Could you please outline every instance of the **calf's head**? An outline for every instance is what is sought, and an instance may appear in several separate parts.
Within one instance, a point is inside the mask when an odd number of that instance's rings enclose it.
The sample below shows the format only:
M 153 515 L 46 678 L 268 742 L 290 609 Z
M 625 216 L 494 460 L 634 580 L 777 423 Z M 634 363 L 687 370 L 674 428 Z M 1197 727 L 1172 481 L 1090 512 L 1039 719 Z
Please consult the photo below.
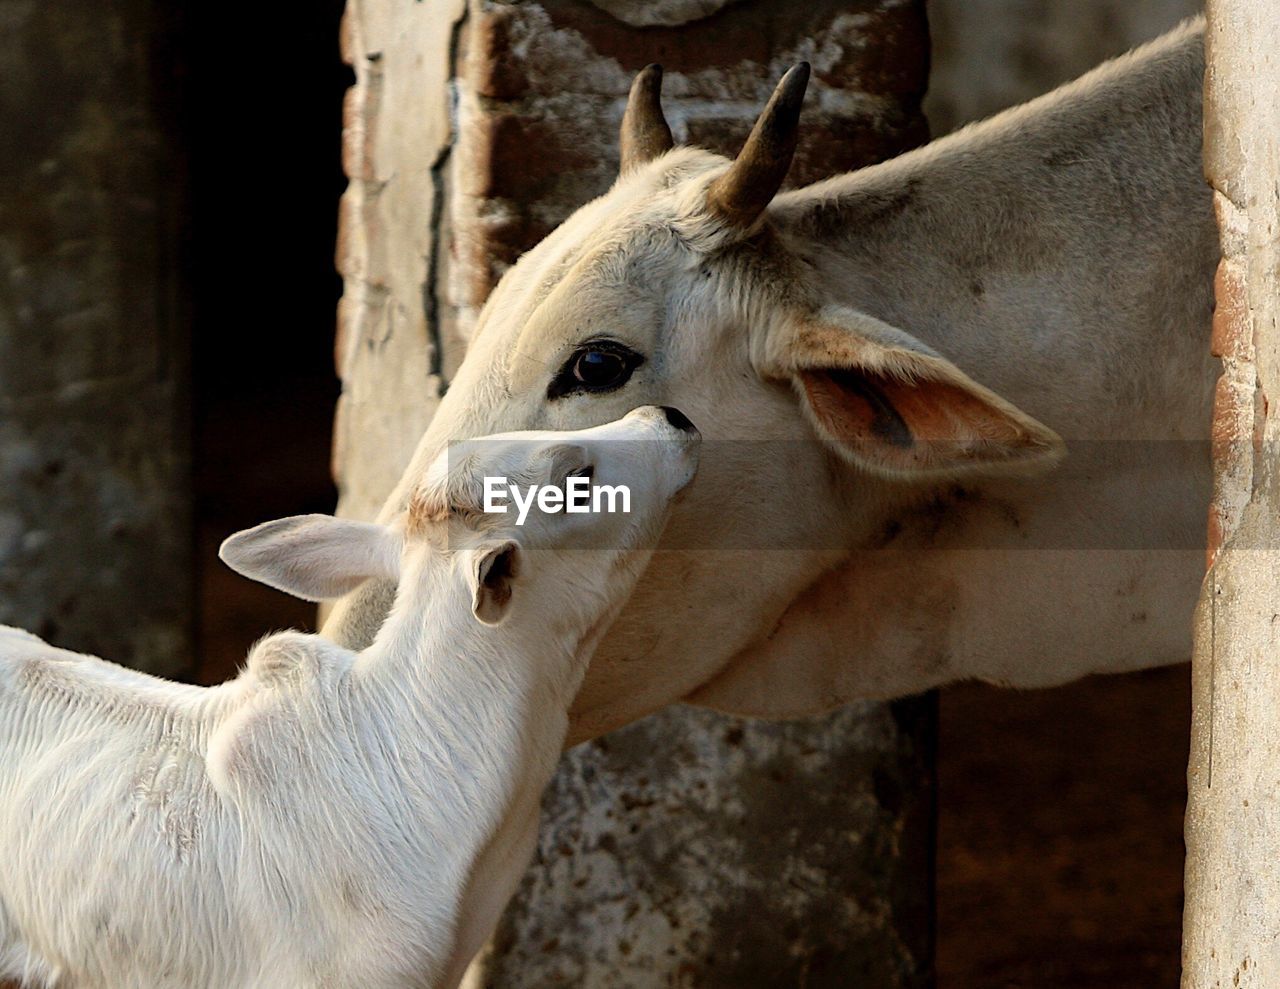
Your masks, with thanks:
M 621 174 L 610 192 L 583 207 L 506 273 L 481 312 L 468 352 L 387 512 L 402 510 L 414 475 L 449 442 L 505 429 L 577 429 L 614 418 L 640 403 L 671 404 L 686 410 L 709 438 L 699 479 L 670 524 L 664 547 L 595 659 L 576 710 L 578 737 L 609 729 L 675 700 L 715 675 L 739 651 L 766 634 L 788 603 L 872 529 L 882 505 L 928 483 L 967 474 L 1027 471 L 1052 462 L 1061 451 L 1058 437 L 903 330 L 841 305 L 821 282 L 811 258 L 822 249 L 798 223 L 779 224 L 768 209 L 789 168 L 809 68 L 800 64 L 783 78 L 735 161 L 695 148 L 674 148 L 658 100 L 660 70 L 650 66 L 635 81 L 623 124 Z M 389 591 L 370 585 L 335 609 L 325 630 L 355 642 L 373 633 Z
M 433 625 L 446 625 L 464 605 L 484 625 L 500 625 L 515 616 L 522 636 L 549 625 L 590 648 L 582 633 L 598 632 L 624 602 L 659 539 L 674 499 L 693 480 L 701 437 L 687 417 L 671 408 L 641 407 L 615 422 L 574 432 L 516 432 L 463 441 L 442 452 L 415 483 L 405 509 L 388 523 L 367 523 L 318 514 L 270 521 L 227 538 L 219 556 L 239 573 L 309 601 L 335 600 L 373 578 L 398 586 L 396 613 L 435 608 Z

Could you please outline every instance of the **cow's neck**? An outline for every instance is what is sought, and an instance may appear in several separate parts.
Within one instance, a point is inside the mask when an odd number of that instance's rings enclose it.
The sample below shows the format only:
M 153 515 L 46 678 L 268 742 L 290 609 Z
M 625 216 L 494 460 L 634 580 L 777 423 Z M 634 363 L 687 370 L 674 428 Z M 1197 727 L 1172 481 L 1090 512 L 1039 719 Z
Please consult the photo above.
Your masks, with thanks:
M 1214 362 L 1207 346 L 1217 234 L 1200 161 L 1202 38 L 1189 28 L 1043 98 L 893 162 L 849 178 L 837 198 L 844 202 L 822 222 L 841 217 L 839 245 L 825 260 L 827 285 L 843 286 L 846 301 L 922 339 L 979 381 L 1058 432 L 1068 442 L 1068 461 L 1042 479 L 975 486 L 1005 508 L 985 512 L 968 502 L 948 517 L 963 524 L 940 529 L 938 542 L 985 548 L 993 531 L 1009 536 L 1006 545 L 1028 544 L 1061 549 L 1171 548 L 1201 545 Z
M 1019 686 L 1058 684 L 1101 668 L 1113 672 L 1186 658 L 1189 618 L 1199 583 L 1210 476 L 1208 432 L 1215 369 L 1208 338 L 1217 237 L 1200 163 L 1202 37 L 1186 30 L 1044 99 L 888 163 L 781 197 L 770 210 L 782 238 L 807 258 L 834 300 L 901 327 L 1065 438 L 1069 456 L 1058 469 L 1035 479 L 944 484 L 896 504 L 890 485 L 881 518 L 849 530 L 852 559 L 798 596 L 768 639 L 747 649 L 693 699 L 742 713 L 802 714 L 858 697 L 891 697 L 971 676 Z
M 1207 433 L 1205 374 L 1210 367 L 1206 335 L 1217 236 L 1201 162 L 1203 37 L 1191 26 L 1048 95 L 892 161 L 779 197 L 770 211 L 788 245 L 808 258 L 824 295 L 901 328 L 938 350 L 968 374 L 1071 440 L 1124 437 L 1203 438 Z M 1170 286 L 1195 285 L 1192 291 L 1169 293 Z M 1187 402 L 1187 383 L 1202 392 Z
M 925 549 L 1156 550 L 1202 546 L 1212 385 L 1216 375 L 1208 344 L 1217 235 L 1200 162 L 1202 39 L 1194 29 L 1186 29 L 1043 98 L 879 167 L 822 185 L 812 193 L 837 204 L 813 215 L 834 248 L 818 260 L 825 285 L 845 303 L 897 326 L 938 350 L 968 374 L 1064 436 L 1069 456 L 1062 466 L 1034 480 L 963 483 L 930 492 L 922 507 L 904 507 L 899 519 Z

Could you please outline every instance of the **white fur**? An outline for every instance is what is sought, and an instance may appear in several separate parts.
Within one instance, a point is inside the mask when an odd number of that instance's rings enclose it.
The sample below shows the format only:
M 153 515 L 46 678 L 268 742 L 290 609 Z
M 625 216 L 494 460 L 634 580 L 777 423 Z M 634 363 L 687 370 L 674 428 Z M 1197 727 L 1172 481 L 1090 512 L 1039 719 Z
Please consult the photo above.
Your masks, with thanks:
M 900 696 L 969 677 L 1026 687 L 1183 660 L 1189 655 L 1189 619 L 1203 570 L 1202 535 L 1210 483 L 1208 430 L 1215 369 L 1208 343 L 1217 237 L 1200 161 L 1203 24 L 1197 20 L 1039 100 L 888 162 L 776 197 L 749 239 L 706 210 L 706 186 L 728 166 L 725 158 L 682 147 L 624 175 L 607 194 L 581 209 L 509 270 L 484 306 L 470 348 L 417 451 L 419 464 L 452 440 L 507 429 L 605 422 L 641 402 L 673 402 L 698 422 L 709 441 L 698 482 L 672 520 L 663 548 L 601 646 L 571 712 L 574 740 L 602 733 L 681 698 L 754 716 L 798 716 L 858 698 Z M 893 368 L 905 379 L 949 383 L 1004 418 L 963 424 L 962 451 L 982 461 L 876 459 L 823 430 L 796 385 L 798 373 L 825 363 Z M 598 334 L 622 341 L 647 360 L 618 391 L 548 400 L 547 383 L 581 342 Z M 341 642 L 366 642 L 386 609 L 387 589 L 372 583 L 339 604 L 325 629 Z M 389 516 L 403 507 L 403 489 L 387 500 Z M 990 438 L 1004 435 L 1019 441 L 1003 453 Z
M 670 501 L 693 475 L 697 436 L 674 430 L 657 410 L 641 409 L 614 424 L 572 435 L 530 432 L 456 448 L 418 487 L 412 512 L 389 528 L 315 517 L 272 523 L 227 540 L 226 557 L 285 589 L 322 589 L 327 583 L 398 570 L 400 593 L 375 643 L 357 654 L 314 635 L 286 631 L 258 642 L 239 678 L 212 689 L 179 685 L 55 648 L 17 629 L 0 628 L 0 977 L 61 989 L 262 989 L 454 987 L 508 899 L 532 849 L 539 797 L 564 742 L 567 708 L 600 632 L 626 597 L 662 528 Z M 602 482 L 634 485 L 632 514 L 595 517 L 533 514 L 522 529 L 474 512 L 480 471 L 545 481 L 566 467 L 553 454 L 569 448 L 586 459 Z M 513 546 L 521 560 L 495 626 L 475 621 L 476 582 L 487 579 L 482 560 L 494 546 Z M 537 539 L 587 538 L 596 549 L 535 548 Z

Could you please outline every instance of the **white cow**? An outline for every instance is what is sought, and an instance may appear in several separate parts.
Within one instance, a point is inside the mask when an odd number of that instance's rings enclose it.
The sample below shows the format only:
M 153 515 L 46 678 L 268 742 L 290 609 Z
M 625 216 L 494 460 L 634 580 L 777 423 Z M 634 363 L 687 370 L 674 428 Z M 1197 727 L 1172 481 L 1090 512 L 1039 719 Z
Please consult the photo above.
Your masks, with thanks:
M 610 425 L 576 433 L 525 433 L 461 445 L 434 462 L 414 487 L 407 511 L 389 526 L 307 515 L 268 523 L 229 538 L 221 554 L 237 570 L 310 600 L 336 597 L 372 575 L 399 582 L 390 619 L 370 647 L 357 654 L 314 635 L 284 632 L 258 642 L 239 678 L 213 689 L 179 685 L 59 649 L 19 630 L 0 629 L 0 974 L 35 986 L 107 989 L 200 989 L 455 986 L 515 887 L 533 847 L 539 799 L 564 743 L 568 710 L 593 648 L 631 589 L 665 523 L 670 502 L 694 475 L 698 433 L 675 411 L 645 407 Z M 599 515 L 531 512 L 526 520 L 481 511 L 484 475 L 559 487 L 584 473 L 631 490 L 631 512 Z
M 663 547 L 599 650 L 572 712 L 572 739 L 601 734 L 680 698 L 743 714 L 786 717 L 822 711 L 855 698 L 893 698 L 969 677 L 1026 688 L 1187 659 L 1190 618 L 1203 568 L 1204 522 L 1210 483 L 1208 432 L 1216 366 L 1209 353 L 1211 285 L 1219 247 L 1201 164 L 1202 23 L 1197 20 L 1053 93 L 885 163 L 777 196 L 794 148 L 807 71 L 799 66 L 784 79 L 735 162 L 695 148 L 674 148 L 660 109 L 656 67 L 638 76 L 624 121 L 622 173 L 609 193 L 583 207 L 506 273 L 482 312 L 472 344 L 415 456 L 420 465 L 449 441 L 509 428 L 572 428 L 608 420 L 639 402 L 672 402 L 693 415 L 708 438 L 698 482 L 671 521 Z M 374 635 L 394 589 L 371 583 L 336 608 L 325 632 L 354 645 Z M 387 518 L 403 506 L 403 489 L 388 500 Z

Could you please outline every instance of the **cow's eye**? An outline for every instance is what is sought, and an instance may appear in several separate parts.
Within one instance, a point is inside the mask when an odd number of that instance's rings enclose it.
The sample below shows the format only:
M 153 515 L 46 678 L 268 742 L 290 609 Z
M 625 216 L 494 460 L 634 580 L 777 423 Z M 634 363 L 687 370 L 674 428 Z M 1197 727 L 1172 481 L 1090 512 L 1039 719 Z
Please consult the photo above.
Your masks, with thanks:
M 576 393 L 600 393 L 613 391 L 623 386 L 644 361 L 644 357 L 622 344 L 606 340 L 598 340 L 580 346 L 567 360 L 548 387 L 548 398 L 552 399 Z

